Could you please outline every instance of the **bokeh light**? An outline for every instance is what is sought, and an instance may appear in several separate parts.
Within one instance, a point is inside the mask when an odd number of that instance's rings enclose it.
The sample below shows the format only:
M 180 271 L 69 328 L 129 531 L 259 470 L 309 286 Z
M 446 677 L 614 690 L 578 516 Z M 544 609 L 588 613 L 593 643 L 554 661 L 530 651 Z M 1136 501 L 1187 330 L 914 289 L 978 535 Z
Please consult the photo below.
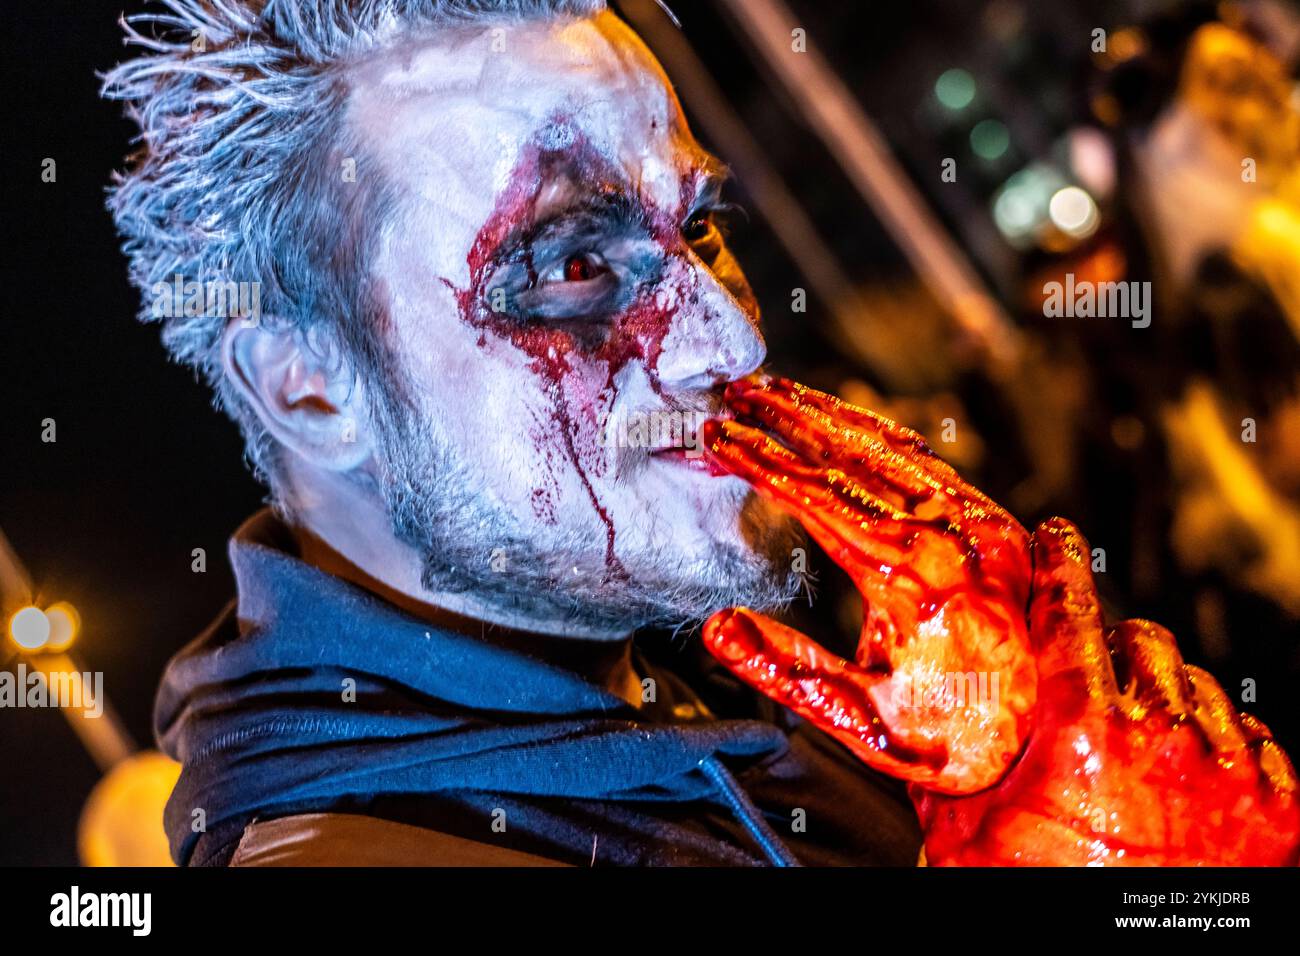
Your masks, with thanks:
M 16 612 L 10 620 L 9 629 L 10 638 L 21 648 L 30 651 L 39 650 L 47 644 L 51 633 L 51 622 L 42 610 L 34 606 L 27 606 Z
M 77 846 L 82 864 L 93 867 L 173 866 L 168 847 L 166 832 L 161 824 L 165 805 L 179 777 L 180 764 L 155 751 L 145 751 L 133 755 L 112 768 L 94 788 L 85 804 L 78 827 Z
M 1016 248 L 1027 248 L 1033 244 L 1040 230 L 1049 218 L 1049 208 L 1052 197 L 1069 184 L 1057 169 L 1045 163 L 1037 163 L 1017 172 L 1009 177 L 993 198 L 992 215 L 999 230 Z
M 970 133 L 971 148 L 980 158 L 991 161 L 999 158 L 1005 154 L 1010 144 L 1010 137 L 1007 127 L 1001 122 L 995 119 L 986 119 L 977 124 Z
M 66 602 L 58 602 L 46 609 L 45 615 L 49 623 L 49 635 L 43 649 L 52 652 L 60 652 L 66 650 L 74 642 L 80 629 L 80 616 L 75 607 Z
M 934 90 L 936 97 L 943 106 L 954 111 L 962 110 L 971 104 L 975 97 L 976 88 L 974 80 L 970 73 L 960 68 L 952 68 L 943 73 L 936 82 Z
M 1072 238 L 1081 239 L 1092 235 L 1098 227 L 1100 219 L 1096 203 L 1086 191 L 1076 186 L 1067 186 L 1056 191 L 1052 196 L 1049 203 L 1049 215 L 1054 225 L 1064 233 Z

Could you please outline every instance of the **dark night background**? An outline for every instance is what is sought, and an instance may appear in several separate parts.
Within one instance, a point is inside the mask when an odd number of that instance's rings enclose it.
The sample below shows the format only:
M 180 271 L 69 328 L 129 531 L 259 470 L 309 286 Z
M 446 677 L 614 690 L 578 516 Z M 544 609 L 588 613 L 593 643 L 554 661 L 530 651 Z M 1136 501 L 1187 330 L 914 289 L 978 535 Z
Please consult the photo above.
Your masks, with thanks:
M 226 537 L 262 502 L 263 492 L 245 470 L 237 428 L 210 408 L 208 394 L 187 369 L 168 363 L 156 329 L 135 322 L 138 305 L 103 199 L 109 173 L 122 165 L 132 131 L 118 104 L 100 101 L 96 74 L 126 56 L 116 19 L 122 3 L 100 0 L 45 0 L 5 6 L 3 65 L 10 117 L 3 151 L 5 316 L 0 326 L 0 526 L 36 581 L 41 599 L 76 603 L 85 623 L 77 648 L 84 667 L 105 672 L 105 691 L 139 745 L 149 745 L 153 691 L 166 659 L 210 621 L 234 592 L 224 557 Z M 918 0 L 906 4 L 796 1 L 790 6 L 880 127 L 908 170 L 933 169 L 952 146 L 929 122 L 925 106 L 936 76 L 951 65 L 988 65 L 1002 80 L 992 100 L 1007 122 L 1021 163 L 1081 116 L 1089 29 L 1122 20 L 1137 3 L 1002 3 L 1026 22 L 1018 52 L 989 39 L 986 3 Z M 712 2 L 687 0 L 673 5 L 695 50 L 850 274 L 865 284 L 907 279 L 905 260 L 787 97 L 769 81 L 731 22 Z M 1208 663 L 1230 693 L 1246 675 L 1260 680 L 1260 702 L 1248 708 L 1270 724 L 1294 754 L 1300 745 L 1289 692 L 1296 670 L 1294 625 L 1266 612 L 1242 619 L 1233 636 L 1255 632 L 1259 643 L 1236 642 L 1212 655 L 1187 636 L 1186 592 L 1166 576 L 1157 588 L 1133 586 L 1135 558 L 1123 539 L 1140 495 L 1158 510 L 1161 491 L 1101 462 L 1079 480 L 1088 492 L 1019 515 L 1026 523 L 1063 509 L 1094 539 L 1110 542 L 1111 569 L 1103 587 L 1116 612 L 1160 619 L 1180 635 L 1188 660 Z M 54 710 L 0 711 L 0 864 L 75 864 L 77 814 L 99 771 Z M 827 330 L 824 304 L 814 300 L 806 316 L 788 313 L 789 289 L 804 284 L 761 217 L 754 212 L 732 240 L 768 315 L 770 356 L 780 370 L 835 391 L 850 377 L 880 384 Z M 957 385 L 989 451 L 975 479 L 1000 500 L 1024 477 L 1024 450 L 1001 421 L 998 401 L 970 383 Z M 992 229 L 956 201 L 936 210 L 965 243 L 979 242 Z M 1006 297 L 1014 289 L 1008 251 L 993 251 L 979 261 L 987 281 Z M 840 619 L 832 596 L 819 606 L 823 637 Z M 42 183 L 39 170 L 46 156 L 57 160 L 57 183 Z M 199 547 L 209 555 L 206 574 L 191 573 L 191 551 Z M 42 419 L 57 421 L 57 443 L 41 442 Z M 836 576 L 827 570 L 823 586 L 834 596 Z M 732 197 L 746 203 L 743 179 Z

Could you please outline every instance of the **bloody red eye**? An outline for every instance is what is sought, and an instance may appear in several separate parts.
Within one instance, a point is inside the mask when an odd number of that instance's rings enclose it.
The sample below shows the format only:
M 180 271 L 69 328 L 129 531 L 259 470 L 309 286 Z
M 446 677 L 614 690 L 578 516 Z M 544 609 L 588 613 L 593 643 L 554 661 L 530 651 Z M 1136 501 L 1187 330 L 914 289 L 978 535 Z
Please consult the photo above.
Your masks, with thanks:
M 574 282 L 588 281 L 597 277 L 601 272 L 600 266 L 588 255 L 576 255 L 568 258 L 565 262 L 563 270 L 565 281 Z
M 683 236 L 689 242 L 697 242 L 702 240 L 708 236 L 710 230 L 711 224 L 707 217 L 697 216 L 688 221 L 683 230 Z

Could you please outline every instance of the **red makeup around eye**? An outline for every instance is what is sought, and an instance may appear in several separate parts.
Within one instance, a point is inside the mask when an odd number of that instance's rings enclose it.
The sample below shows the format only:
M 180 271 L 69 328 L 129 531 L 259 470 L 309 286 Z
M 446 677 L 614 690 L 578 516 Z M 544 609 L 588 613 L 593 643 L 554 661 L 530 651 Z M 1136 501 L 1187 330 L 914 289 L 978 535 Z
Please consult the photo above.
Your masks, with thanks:
M 493 211 L 479 231 L 467 257 L 470 281 L 464 290 L 443 279 L 456 297 L 461 320 L 479 332 L 479 346 L 486 347 L 489 336 L 506 341 L 528 356 L 528 369 L 539 378 L 551 405 L 551 422 L 538 422 L 528 431 L 549 472 L 532 492 L 532 505 L 539 518 L 556 523 L 554 495 L 559 486 L 554 470 L 559 455 L 573 465 L 592 507 L 606 529 L 605 576 L 626 579 L 626 572 L 615 553 L 615 527 L 591 480 L 603 476 L 608 466 L 607 450 L 600 445 L 601 423 L 617 403 L 619 373 L 632 362 L 641 362 L 653 390 L 661 392 L 657 364 L 676 311 L 697 296 L 697 277 L 691 268 L 669 268 L 675 259 L 685 263 L 686 247 L 676 224 L 680 210 L 664 211 L 645 206 L 648 235 L 659 249 L 664 266 L 662 280 L 636 289 L 631 303 L 611 319 L 600 340 L 582 339 L 555 323 L 523 320 L 492 308 L 491 280 L 506 248 L 536 224 L 539 204 L 547 187 L 566 180 L 597 192 L 619 192 L 627 174 L 599 152 L 572 119 L 557 116 L 526 145 Z M 591 264 L 565 262 L 565 277 L 579 282 Z M 522 253 L 530 285 L 538 281 L 537 270 L 526 247 Z

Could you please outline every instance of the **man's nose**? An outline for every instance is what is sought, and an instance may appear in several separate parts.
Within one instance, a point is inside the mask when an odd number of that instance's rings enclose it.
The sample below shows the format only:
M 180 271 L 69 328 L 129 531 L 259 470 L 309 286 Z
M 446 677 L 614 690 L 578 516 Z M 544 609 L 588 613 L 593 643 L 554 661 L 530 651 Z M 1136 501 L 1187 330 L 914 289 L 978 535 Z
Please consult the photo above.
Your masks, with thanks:
M 658 378 L 662 384 L 677 389 L 705 389 L 744 377 L 760 367 L 766 356 L 766 344 L 758 325 L 757 307 L 744 305 L 701 263 L 682 266 L 690 271 L 683 283 L 689 290 L 676 312 L 663 342 L 657 365 Z

